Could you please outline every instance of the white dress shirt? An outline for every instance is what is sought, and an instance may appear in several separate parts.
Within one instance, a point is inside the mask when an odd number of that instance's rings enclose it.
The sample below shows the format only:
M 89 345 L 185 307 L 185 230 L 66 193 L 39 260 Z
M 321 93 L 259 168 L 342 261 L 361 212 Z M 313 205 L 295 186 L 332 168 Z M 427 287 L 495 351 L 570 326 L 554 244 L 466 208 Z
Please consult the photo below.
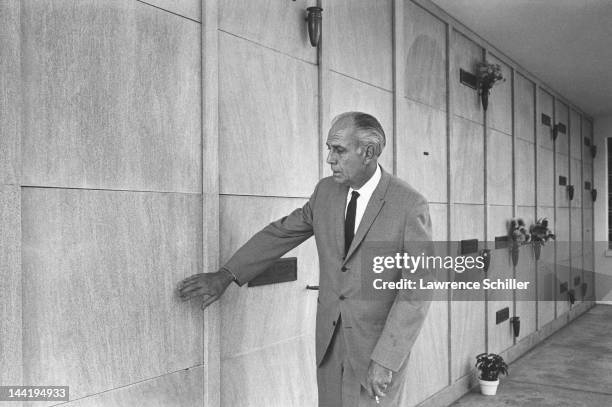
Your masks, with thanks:
M 380 167 L 377 165 L 376 171 L 371 177 L 361 188 L 357 189 L 349 188 L 346 200 L 345 211 L 345 219 L 349 202 L 350 202 L 352 192 L 356 190 L 359 194 L 357 201 L 355 223 L 354 230 L 355 234 L 366 209 L 368 203 L 381 178 L 382 173 Z

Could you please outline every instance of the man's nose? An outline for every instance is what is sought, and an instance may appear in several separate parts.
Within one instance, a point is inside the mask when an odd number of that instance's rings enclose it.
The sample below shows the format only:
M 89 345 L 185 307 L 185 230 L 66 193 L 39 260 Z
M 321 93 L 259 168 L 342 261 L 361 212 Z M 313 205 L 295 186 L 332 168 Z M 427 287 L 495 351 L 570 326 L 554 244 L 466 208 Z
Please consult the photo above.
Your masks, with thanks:
M 329 164 L 334 164 L 336 163 L 336 159 L 332 151 L 329 151 L 327 157 L 326 162 Z

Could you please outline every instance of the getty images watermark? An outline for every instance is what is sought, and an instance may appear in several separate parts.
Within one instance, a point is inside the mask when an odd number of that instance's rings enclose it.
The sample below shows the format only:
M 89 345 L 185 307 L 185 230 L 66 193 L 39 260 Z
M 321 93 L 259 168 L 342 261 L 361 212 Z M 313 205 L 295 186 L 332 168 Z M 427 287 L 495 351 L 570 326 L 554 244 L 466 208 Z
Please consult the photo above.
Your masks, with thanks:
M 439 256 L 422 254 L 415 256 L 405 253 L 397 253 L 393 256 L 375 256 L 372 260 L 372 272 L 377 275 L 390 270 L 404 270 L 413 274 L 420 270 L 448 270 L 457 273 L 463 273 L 467 271 L 477 271 L 484 272 L 488 262 L 483 255 L 473 256 Z M 480 281 L 439 281 L 420 277 L 415 279 L 409 278 L 401 278 L 396 281 L 386 281 L 382 278 L 374 278 L 372 282 L 374 289 L 381 290 L 411 289 L 432 290 L 511 290 L 516 289 L 527 290 L 531 281 L 519 281 L 514 278 L 496 279 L 484 278 Z
M 587 244 L 583 242 L 556 241 L 536 249 L 530 244 L 513 247 L 511 242 L 497 240 L 486 242 L 473 240 L 472 244 L 461 242 L 363 242 L 363 250 L 357 264 L 352 264 L 352 268 L 358 267 L 362 272 L 352 275 L 360 279 L 360 285 L 352 287 L 353 298 L 367 300 L 393 301 L 399 291 L 408 300 L 418 299 L 447 301 L 481 301 L 486 297 L 495 301 L 557 301 L 566 299 L 571 302 L 604 298 L 612 291 L 612 274 L 594 274 L 594 253 L 606 251 L 602 244 Z

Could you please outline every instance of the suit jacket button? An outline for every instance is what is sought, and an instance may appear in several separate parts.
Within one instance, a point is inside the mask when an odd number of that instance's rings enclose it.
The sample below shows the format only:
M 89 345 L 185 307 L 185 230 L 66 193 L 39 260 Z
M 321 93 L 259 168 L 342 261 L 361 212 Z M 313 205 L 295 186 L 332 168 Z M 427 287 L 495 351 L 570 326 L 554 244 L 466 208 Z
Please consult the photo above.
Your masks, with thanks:
M 332 324 L 334 326 L 336 326 L 336 321 L 333 321 Z
M 340 300 L 344 300 L 346 297 L 344 295 L 340 295 L 339 298 Z
M 345 272 L 349 269 L 345 266 L 342 266 L 341 269 L 342 272 Z

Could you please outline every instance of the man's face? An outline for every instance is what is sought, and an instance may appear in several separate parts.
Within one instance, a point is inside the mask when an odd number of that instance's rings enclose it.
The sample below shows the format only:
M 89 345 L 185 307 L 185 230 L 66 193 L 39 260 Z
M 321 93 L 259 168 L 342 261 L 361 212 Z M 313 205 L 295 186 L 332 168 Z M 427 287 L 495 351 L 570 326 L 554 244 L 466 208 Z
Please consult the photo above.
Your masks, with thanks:
M 365 152 L 360 146 L 353 127 L 352 120 L 348 119 L 344 119 L 339 121 L 331 128 L 326 142 L 329 152 L 326 162 L 330 164 L 333 174 L 333 179 L 337 182 L 343 184 L 347 184 L 351 186 L 360 185 L 366 176 L 366 164 L 369 160 L 366 159 Z

